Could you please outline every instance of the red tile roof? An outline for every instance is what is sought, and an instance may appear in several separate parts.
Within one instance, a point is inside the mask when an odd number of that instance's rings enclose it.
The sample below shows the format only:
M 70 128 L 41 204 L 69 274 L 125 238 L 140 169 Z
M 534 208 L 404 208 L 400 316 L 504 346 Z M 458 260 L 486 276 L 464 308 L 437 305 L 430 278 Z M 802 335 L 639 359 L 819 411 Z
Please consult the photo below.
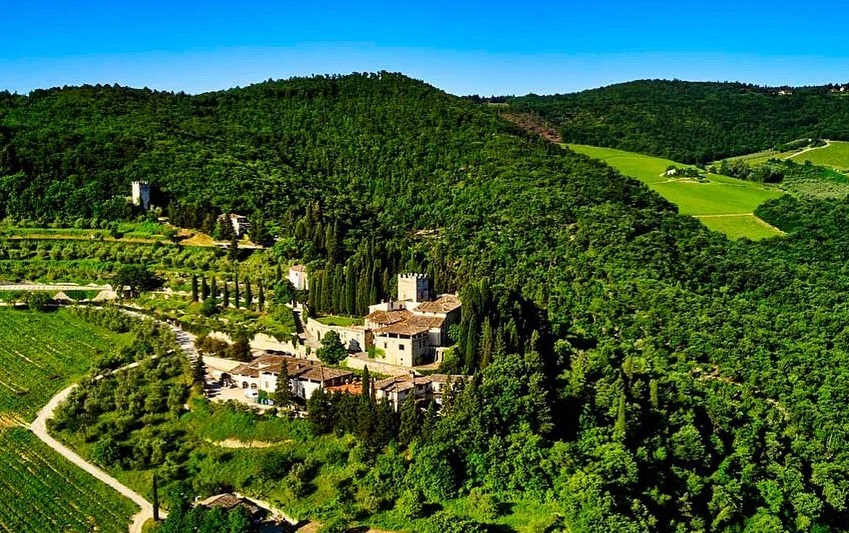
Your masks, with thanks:
M 447 294 L 449 295 L 444 295 L 433 301 L 425 302 L 421 304 L 414 309 L 414 312 L 444 314 L 449 313 L 461 307 L 461 302 L 458 296 Z

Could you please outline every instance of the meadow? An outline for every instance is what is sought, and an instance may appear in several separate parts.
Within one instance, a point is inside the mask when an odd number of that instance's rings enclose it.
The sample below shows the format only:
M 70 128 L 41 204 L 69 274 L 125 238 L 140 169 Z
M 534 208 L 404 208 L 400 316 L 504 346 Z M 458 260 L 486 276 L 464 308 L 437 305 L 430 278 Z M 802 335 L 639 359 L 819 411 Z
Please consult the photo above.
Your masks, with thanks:
M 706 174 L 707 180 L 703 182 L 689 178 L 678 178 L 665 175 L 666 169 L 673 165 L 679 168 L 696 168 L 666 159 L 613 149 L 581 145 L 567 144 L 574 151 L 605 162 L 625 175 L 638 179 L 678 207 L 681 214 L 694 216 L 710 229 L 723 233 L 734 239 L 744 237 L 755 240 L 782 235 L 779 230 L 762 222 L 753 215 L 755 208 L 765 201 L 780 197 L 783 193 L 779 190 L 757 183 L 740 180 L 716 174 Z
M 814 149 L 791 157 L 792 160 L 798 163 L 803 163 L 808 160 L 815 165 L 819 165 L 833 168 L 840 171 L 846 171 L 849 167 L 849 142 L 833 141 L 829 141 L 829 145 L 825 147 Z
M 109 532 L 126 531 L 129 516 L 135 512 L 133 504 L 68 462 L 50 449 L 22 426 L 34 418 L 37 411 L 58 391 L 81 378 L 96 360 L 128 342 L 127 335 L 118 335 L 85 323 L 65 309 L 46 314 L 0 307 L 0 468 L 4 473 L 0 482 L 0 491 L 15 504 L 0 506 L 0 531 L 21 532 Z

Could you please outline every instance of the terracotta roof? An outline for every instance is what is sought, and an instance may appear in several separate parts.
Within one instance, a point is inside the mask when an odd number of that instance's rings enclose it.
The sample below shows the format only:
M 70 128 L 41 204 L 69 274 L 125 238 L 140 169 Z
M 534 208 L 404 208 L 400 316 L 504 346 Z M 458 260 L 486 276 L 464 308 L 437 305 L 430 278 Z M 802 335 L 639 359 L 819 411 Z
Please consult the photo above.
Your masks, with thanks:
M 405 375 L 395 376 L 374 382 L 374 386 L 375 390 L 379 390 L 386 393 L 393 392 L 397 392 L 409 390 L 415 386 L 414 380 L 414 376 L 410 374 L 403 374 Z
M 289 268 L 290 271 L 301 272 L 306 272 L 306 267 L 303 265 L 295 265 Z
M 457 296 L 448 294 L 449 295 L 444 295 L 433 301 L 425 302 L 421 304 L 414 309 L 415 312 L 427 313 L 446 314 L 461 307 L 461 301 Z
M 236 375 L 256 378 L 263 372 L 279 374 L 283 363 L 287 364 L 287 373 L 291 379 L 300 379 L 313 381 L 330 380 L 351 376 L 353 372 L 326 367 L 316 362 L 291 357 L 271 355 L 263 355 L 251 362 L 239 366 L 230 371 L 231 375 Z
M 351 383 L 343 385 L 327 387 L 327 390 L 331 392 L 339 392 L 346 393 L 354 395 L 362 395 L 362 383 Z
M 413 316 L 412 313 L 405 309 L 399 309 L 401 310 L 383 311 L 375 311 L 366 316 L 365 320 L 383 325 L 389 325 L 403 321 Z
M 380 328 L 375 330 L 375 334 L 394 334 L 408 337 L 412 337 L 426 332 L 430 329 L 430 327 L 412 323 L 410 320 L 401 322 Z
M 445 318 L 438 316 L 412 316 L 407 322 L 411 325 L 425 327 L 429 329 L 441 328 L 444 322 Z

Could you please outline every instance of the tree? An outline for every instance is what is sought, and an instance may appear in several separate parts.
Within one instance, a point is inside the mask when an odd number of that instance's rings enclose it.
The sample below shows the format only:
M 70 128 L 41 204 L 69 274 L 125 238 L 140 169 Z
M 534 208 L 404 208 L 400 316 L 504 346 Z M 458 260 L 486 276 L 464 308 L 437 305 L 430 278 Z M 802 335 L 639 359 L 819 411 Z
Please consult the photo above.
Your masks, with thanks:
M 138 264 L 128 264 L 120 267 L 115 276 L 114 283 L 117 291 L 121 293 L 125 288 L 131 297 L 136 297 L 143 291 L 155 290 L 163 285 L 164 280 L 158 277 L 145 266 Z
M 321 346 L 318 350 L 318 356 L 321 361 L 327 364 L 334 365 L 338 364 L 347 357 L 347 351 L 341 341 L 338 333 L 334 331 L 329 331 L 321 341 Z
M 200 385 L 204 385 L 206 381 L 206 367 L 202 356 L 198 355 L 192 362 L 192 380 L 193 384 Z
M 225 309 L 229 307 L 230 303 L 230 299 L 229 286 L 225 278 L 223 287 L 222 296 L 222 305 Z
M 201 296 L 202 300 L 206 301 L 208 299 L 210 292 L 210 290 L 209 286 L 205 277 L 203 277 L 201 281 Z
M 401 447 L 405 448 L 411 444 L 418 435 L 422 424 L 422 416 L 416 403 L 414 394 L 410 394 L 405 401 L 401 409 L 400 418 L 400 424 L 398 434 L 398 442 Z
M 234 304 L 236 309 L 240 309 L 240 292 L 239 279 L 238 270 L 236 270 L 234 274 Z
M 211 299 L 213 304 L 217 304 L 218 293 L 217 284 L 217 279 L 214 275 L 211 279 L 210 294 Z
M 259 283 L 258 292 L 258 307 L 259 311 L 263 311 L 265 303 L 265 296 L 263 284 L 261 278 L 258 283 Z
M 278 374 L 275 389 L 274 401 L 277 406 L 286 407 L 291 403 L 291 392 L 289 386 L 288 366 L 285 360 L 281 364 L 280 372 Z
M 245 283 L 245 309 L 251 309 L 252 305 L 253 298 L 251 285 L 250 278 L 246 278 Z
M 296 293 L 294 285 L 287 279 L 283 279 L 275 285 L 273 296 L 272 296 L 274 304 L 282 306 L 291 302 L 295 299 Z
M 193 302 L 198 302 L 198 280 L 196 274 L 192 274 L 191 281 L 191 298 Z
M 37 311 L 44 311 L 52 300 L 48 293 L 40 291 L 30 291 L 23 294 L 23 302 L 30 310 Z
M 369 370 L 367 365 L 364 365 L 363 369 L 362 384 L 362 395 L 366 398 L 371 398 L 371 383 Z
M 228 354 L 230 358 L 239 361 L 250 362 L 252 359 L 250 348 L 250 339 L 247 330 L 240 328 L 233 336 L 233 342 L 228 349 Z
M 152 478 L 152 498 L 153 518 L 154 522 L 159 522 L 159 504 L 158 485 L 156 472 L 154 472 Z

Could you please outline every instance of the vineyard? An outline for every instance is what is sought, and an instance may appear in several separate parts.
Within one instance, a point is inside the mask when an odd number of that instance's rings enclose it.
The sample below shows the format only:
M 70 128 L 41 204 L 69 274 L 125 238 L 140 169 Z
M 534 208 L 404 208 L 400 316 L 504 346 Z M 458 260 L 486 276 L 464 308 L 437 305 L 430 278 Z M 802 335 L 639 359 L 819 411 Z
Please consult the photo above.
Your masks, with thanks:
M 64 309 L 51 313 L 37 313 L 8 309 L 0 309 L 0 416 L 30 420 L 41 407 L 58 391 L 75 381 L 89 369 L 93 361 L 114 350 L 124 339 L 106 330 L 85 323 Z
M 19 533 L 89 532 L 98 531 L 107 533 L 127 531 L 128 517 L 136 511 L 133 504 L 105 485 L 86 474 L 51 450 L 28 431 L 22 428 L 0 428 L 0 469 L 4 473 L 0 480 L 0 494 L 4 494 L 4 505 L 0 506 L 0 531 Z

